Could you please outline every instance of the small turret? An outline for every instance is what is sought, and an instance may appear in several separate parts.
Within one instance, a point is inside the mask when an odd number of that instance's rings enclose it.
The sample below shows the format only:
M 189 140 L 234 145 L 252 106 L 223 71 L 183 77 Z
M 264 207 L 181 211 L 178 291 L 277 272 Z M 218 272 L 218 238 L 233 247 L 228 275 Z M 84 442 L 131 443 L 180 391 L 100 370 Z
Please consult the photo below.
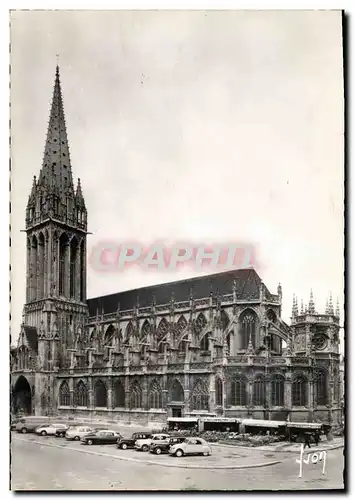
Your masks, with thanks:
M 315 304 L 313 296 L 313 292 L 311 288 L 310 294 L 310 298 L 308 306 L 308 313 L 310 314 L 314 314 L 316 313 L 315 308 Z
M 328 306 L 328 314 L 333 315 L 334 315 L 334 310 L 332 300 L 332 293 L 330 293 L 329 301 Z
M 297 315 L 298 317 L 298 310 L 297 297 L 296 299 L 295 294 L 293 294 L 293 301 L 292 312 L 292 316 L 294 319 Z
M 301 307 L 300 314 L 303 315 L 305 313 L 304 308 L 303 298 L 302 300 L 301 298 Z
M 340 310 L 339 305 L 339 301 L 337 298 L 337 302 L 335 314 L 336 317 L 340 318 Z
M 277 289 L 277 293 L 280 301 L 282 301 L 282 287 L 280 283 L 279 282 Z

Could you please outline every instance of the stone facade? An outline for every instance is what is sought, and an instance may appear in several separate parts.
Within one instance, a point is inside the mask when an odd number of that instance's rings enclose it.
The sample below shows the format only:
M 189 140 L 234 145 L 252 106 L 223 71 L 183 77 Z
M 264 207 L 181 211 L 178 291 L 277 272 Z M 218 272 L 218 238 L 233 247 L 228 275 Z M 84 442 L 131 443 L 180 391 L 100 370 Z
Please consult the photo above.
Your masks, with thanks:
M 312 294 L 307 308 L 299 310 L 295 299 L 291 324 L 287 325 L 282 319 L 282 289 L 279 284 L 276 294 L 271 294 L 254 269 L 235 270 L 86 300 L 86 260 L 87 213 L 80 183 L 74 190 L 59 77 L 57 68 L 43 164 L 39 178 L 34 180 L 26 211 L 27 255 L 26 303 L 17 347 L 11 351 L 12 410 L 30 413 L 104 417 L 113 420 L 145 423 L 164 423 L 168 416 L 211 415 L 302 421 L 317 419 L 335 423 L 340 419 L 339 314 L 329 302 L 325 314 L 317 314 Z

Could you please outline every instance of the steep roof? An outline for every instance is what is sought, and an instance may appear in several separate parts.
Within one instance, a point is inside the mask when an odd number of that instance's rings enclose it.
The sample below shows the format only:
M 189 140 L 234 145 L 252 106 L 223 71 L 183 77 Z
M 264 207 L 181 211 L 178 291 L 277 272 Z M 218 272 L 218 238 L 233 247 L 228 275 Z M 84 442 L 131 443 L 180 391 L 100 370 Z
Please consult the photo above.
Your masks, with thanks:
M 61 195 L 69 191 L 73 194 L 74 190 L 69 149 L 64 112 L 62 95 L 59 72 L 59 68 L 57 65 L 50 115 L 47 132 L 42 169 L 38 181 L 39 185 L 48 185 L 56 190 L 57 194 Z
M 97 311 L 109 314 L 117 311 L 118 305 L 121 311 L 133 309 L 139 298 L 139 307 L 146 307 L 151 306 L 154 298 L 157 304 L 165 304 L 169 303 L 173 293 L 174 299 L 176 302 L 189 300 L 191 289 L 194 298 L 197 299 L 209 297 L 211 292 L 223 294 L 231 294 L 233 290 L 233 284 L 235 281 L 237 298 L 242 300 L 255 299 L 259 298 L 261 279 L 254 269 L 239 269 L 177 281 L 120 292 L 114 294 L 87 299 L 90 317 L 95 316 Z M 266 298 L 270 298 L 270 293 L 265 286 L 265 290 Z

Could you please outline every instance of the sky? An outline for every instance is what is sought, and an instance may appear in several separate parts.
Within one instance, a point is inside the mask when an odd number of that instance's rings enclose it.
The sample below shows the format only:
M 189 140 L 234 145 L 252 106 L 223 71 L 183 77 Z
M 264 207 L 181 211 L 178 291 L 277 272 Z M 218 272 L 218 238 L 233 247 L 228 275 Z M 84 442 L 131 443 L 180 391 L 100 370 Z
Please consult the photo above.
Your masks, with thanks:
M 88 212 L 89 227 L 88 252 L 102 241 L 139 241 L 147 244 L 159 239 L 222 243 L 232 241 L 256 244 L 260 276 L 273 294 L 281 281 L 283 292 L 283 320 L 290 321 L 293 293 L 307 302 L 312 287 L 318 312 L 323 312 L 330 290 L 335 303 L 338 296 L 343 319 L 344 247 L 344 118 L 341 13 L 337 11 L 113 11 L 109 12 L 71 11 L 13 11 L 11 15 L 11 65 L 12 215 L 11 281 L 12 285 L 11 326 L 13 341 L 18 337 L 25 294 L 25 209 L 34 174 L 38 176 L 41 167 L 58 53 L 64 105 L 74 179 L 80 178 Z M 137 268 L 118 273 L 100 273 L 88 265 L 88 297 L 194 276 L 197 272 L 187 267 L 178 272 L 148 272 Z

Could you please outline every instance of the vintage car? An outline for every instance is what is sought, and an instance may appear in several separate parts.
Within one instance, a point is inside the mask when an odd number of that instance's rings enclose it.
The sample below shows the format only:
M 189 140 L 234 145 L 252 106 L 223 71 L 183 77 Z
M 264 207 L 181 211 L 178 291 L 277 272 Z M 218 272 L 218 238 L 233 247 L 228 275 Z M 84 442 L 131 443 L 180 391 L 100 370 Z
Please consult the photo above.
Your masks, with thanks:
M 100 431 L 90 433 L 82 437 L 81 440 L 82 444 L 90 445 L 97 444 L 115 444 L 122 437 L 120 433 L 112 430 L 98 430 Z
M 207 456 L 213 454 L 210 446 L 204 439 L 200 438 L 185 438 L 184 442 L 171 446 L 169 450 L 169 454 L 179 457 L 186 455 L 202 455 Z
M 160 454 L 169 453 L 169 450 L 171 446 L 182 443 L 187 438 L 183 437 L 171 437 L 170 439 L 166 441 L 153 441 L 150 446 L 150 452 L 158 455 Z
M 83 437 L 91 433 L 94 433 L 100 430 L 108 430 L 107 427 L 90 427 L 86 425 L 79 425 L 75 426 L 70 426 L 68 430 L 66 431 L 65 436 L 66 440 L 72 440 L 79 441 Z
M 142 451 L 147 452 L 149 449 L 151 444 L 155 442 L 165 442 L 170 438 L 170 434 L 155 434 L 150 437 L 151 438 L 145 439 L 140 439 L 135 442 L 134 448 L 139 451 Z
M 151 438 L 152 434 L 150 433 L 142 432 L 138 432 L 132 434 L 131 438 L 123 438 L 123 437 L 119 440 L 117 444 L 117 448 L 125 450 L 126 449 L 130 448 L 134 448 L 136 440 L 145 440 Z
M 57 432 L 58 431 L 65 435 L 66 430 L 68 429 L 68 425 L 60 423 L 51 423 L 49 424 L 40 425 L 40 426 L 36 428 L 35 432 L 37 435 L 46 436 L 55 436 Z

